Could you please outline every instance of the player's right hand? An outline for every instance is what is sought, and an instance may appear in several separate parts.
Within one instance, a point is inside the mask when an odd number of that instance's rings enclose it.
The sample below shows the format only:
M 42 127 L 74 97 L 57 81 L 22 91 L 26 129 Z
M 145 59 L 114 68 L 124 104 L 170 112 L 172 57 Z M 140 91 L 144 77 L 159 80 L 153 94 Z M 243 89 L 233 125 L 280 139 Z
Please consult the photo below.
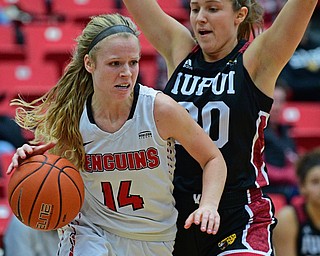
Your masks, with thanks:
M 24 144 L 24 145 L 18 148 L 12 158 L 12 161 L 8 167 L 6 174 L 8 175 L 16 168 L 17 168 L 22 161 L 32 156 L 36 155 L 43 154 L 48 150 L 52 148 L 57 144 L 53 142 L 49 142 L 49 143 L 37 146 L 33 146 L 28 144 Z

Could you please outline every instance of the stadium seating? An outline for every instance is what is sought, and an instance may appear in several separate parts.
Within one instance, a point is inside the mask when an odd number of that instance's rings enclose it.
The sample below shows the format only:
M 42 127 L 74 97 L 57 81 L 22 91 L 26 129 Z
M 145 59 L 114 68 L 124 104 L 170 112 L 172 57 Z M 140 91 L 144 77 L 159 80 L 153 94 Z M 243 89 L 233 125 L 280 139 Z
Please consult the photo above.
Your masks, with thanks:
M 32 15 L 45 15 L 46 11 L 45 2 L 44 0 L 32 0 L 32 5 L 30 0 L 0 0 L 0 5 L 5 6 L 3 7 L 8 6 L 13 4 L 16 5 L 22 10 Z
M 320 102 L 288 102 L 285 107 L 283 111 L 283 121 L 293 126 L 291 135 L 295 140 L 297 144 L 298 149 L 301 153 L 309 150 L 315 147 L 320 146 Z
M 155 49 L 146 38 L 142 32 L 139 36 L 139 38 L 141 46 L 141 53 L 140 68 L 141 82 L 146 85 L 152 87 L 156 86 L 155 85 L 157 75 L 157 71 L 156 60 L 157 53 Z
M 182 0 L 157 0 L 162 9 L 171 16 L 175 18 L 179 21 L 183 23 L 187 20 L 189 19 L 189 14 L 188 10 L 184 8 L 182 4 Z
M 31 63 L 36 62 L 53 62 L 57 69 L 59 75 L 61 75 L 66 64 L 71 58 L 72 50 L 76 43 L 75 39 L 81 32 L 82 28 L 71 23 L 66 23 L 58 24 L 60 23 L 52 25 L 48 24 L 30 24 L 25 26 L 24 30 L 26 38 L 26 47 L 28 54 L 28 59 Z
M 304 202 L 304 200 L 305 200 L 303 195 L 297 195 L 295 196 L 291 199 L 290 204 L 299 204 Z
M 79 23 L 83 25 L 88 21 L 90 16 L 106 13 L 112 13 L 117 12 L 115 5 L 115 0 L 55 0 L 53 6 L 53 12 L 64 15 L 67 19 L 67 20 Z
M 142 57 L 140 63 L 140 68 L 141 82 L 145 85 L 151 87 L 155 87 L 157 75 L 157 67 L 155 63 L 155 59 L 153 60 L 152 60 Z
M 285 196 L 283 194 L 277 193 L 268 193 L 268 196 L 271 198 L 275 208 L 275 213 L 276 217 L 277 215 L 282 208 L 283 207 L 287 205 L 287 201 Z
M 143 57 L 143 58 L 155 61 L 155 60 L 157 53 L 155 49 L 151 44 L 146 38 L 142 32 L 139 36 L 139 38 L 141 46 L 141 53 Z
M 165 12 L 176 19 L 180 22 L 184 24 L 188 24 L 189 18 L 189 11 L 183 7 L 182 2 L 182 0 L 157 0 L 158 3 Z M 124 5 L 120 12 L 124 15 L 132 18 L 132 16 L 128 11 Z
M 26 58 L 26 50 L 24 46 L 23 48 L 23 45 L 16 44 L 15 38 L 15 34 L 13 26 L 10 24 L 6 25 L 0 25 L 0 61 L 23 60 Z
M 59 14 L 65 17 L 67 20 L 79 22 L 86 22 L 90 16 L 95 15 L 102 13 L 112 12 L 116 12 L 115 4 L 115 0 L 53 0 L 51 4 L 52 11 L 48 9 L 48 5 L 46 5 L 46 1 L 42 0 L 0 0 L 0 6 L 7 6 L 13 4 L 18 6 L 22 10 L 28 13 L 38 20 L 38 19 L 45 18 L 44 16 L 48 14 L 49 11 L 51 11 L 51 15 L 54 14 Z
M 20 94 L 25 100 L 30 101 L 42 95 L 55 85 L 58 80 L 58 76 L 55 68 L 52 64 L 48 63 L 44 64 L 39 62 L 37 66 L 35 63 L 22 62 L 18 62 L 6 63 L 0 62 L 0 85 L 6 88 L 9 99 L 15 98 Z

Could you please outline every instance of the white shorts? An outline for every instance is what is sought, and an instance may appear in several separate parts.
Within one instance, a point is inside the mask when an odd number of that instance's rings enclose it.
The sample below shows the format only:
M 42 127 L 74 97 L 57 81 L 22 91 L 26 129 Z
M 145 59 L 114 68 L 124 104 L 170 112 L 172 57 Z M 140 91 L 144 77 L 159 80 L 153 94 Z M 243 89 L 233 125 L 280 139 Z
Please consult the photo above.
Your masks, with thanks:
M 58 230 L 60 240 L 59 249 L 57 255 L 60 256 L 66 256 L 70 255 L 77 256 L 86 256 L 90 255 L 99 256 L 131 256 L 135 255 L 144 256 L 172 256 L 174 241 L 159 242 L 134 240 L 118 236 L 102 229 L 94 225 L 82 215 L 79 222 L 79 218 L 68 225 Z

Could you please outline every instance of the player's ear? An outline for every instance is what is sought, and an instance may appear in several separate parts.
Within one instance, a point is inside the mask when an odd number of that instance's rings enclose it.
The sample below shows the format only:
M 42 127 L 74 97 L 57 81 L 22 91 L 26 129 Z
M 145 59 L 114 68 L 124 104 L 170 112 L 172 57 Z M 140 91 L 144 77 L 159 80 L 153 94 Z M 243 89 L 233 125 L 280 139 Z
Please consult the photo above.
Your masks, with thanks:
M 94 66 L 94 64 L 92 60 L 87 53 L 84 57 L 84 65 L 86 70 L 90 73 L 92 73 Z
M 238 10 L 236 14 L 235 23 L 238 25 L 244 21 L 248 14 L 248 8 L 245 6 L 242 7 Z

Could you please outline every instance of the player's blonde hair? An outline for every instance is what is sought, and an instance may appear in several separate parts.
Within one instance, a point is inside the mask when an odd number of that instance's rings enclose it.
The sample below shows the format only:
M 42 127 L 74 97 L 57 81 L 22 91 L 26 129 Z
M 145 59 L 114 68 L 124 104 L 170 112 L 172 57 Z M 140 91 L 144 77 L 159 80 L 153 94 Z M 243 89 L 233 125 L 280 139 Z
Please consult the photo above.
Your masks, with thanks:
M 49 152 L 67 158 L 79 168 L 83 168 L 85 156 L 82 137 L 79 130 L 79 123 L 80 119 L 86 99 L 93 91 L 93 83 L 91 74 L 84 68 L 84 56 L 88 53 L 90 57 L 94 62 L 96 52 L 100 44 L 96 45 L 88 52 L 88 47 L 94 38 L 103 30 L 108 27 L 116 25 L 124 25 L 130 27 L 138 37 L 139 33 L 136 26 L 128 17 L 117 14 L 105 14 L 92 17 L 80 36 L 76 39 L 77 43 L 76 47 L 73 52 L 71 61 L 66 68 L 64 73 L 56 85 L 43 96 L 31 102 L 25 102 L 22 98 L 12 100 L 11 105 L 17 106 L 15 121 L 23 128 L 34 132 L 34 139 L 30 143 L 37 144 L 41 142 L 47 142 L 54 141 L 58 144 Z
M 263 28 L 263 12 L 264 14 L 263 7 L 255 0 L 231 0 L 233 6 L 233 10 L 236 11 L 240 9 L 242 7 L 247 7 L 248 9 L 248 14 L 244 21 L 239 25 L 238 34 L 237 36 L 238 40 L 244 39 L 249 40 L 252 34 L 254 38 L 255 37 L 260 33 L 262 32 Z

